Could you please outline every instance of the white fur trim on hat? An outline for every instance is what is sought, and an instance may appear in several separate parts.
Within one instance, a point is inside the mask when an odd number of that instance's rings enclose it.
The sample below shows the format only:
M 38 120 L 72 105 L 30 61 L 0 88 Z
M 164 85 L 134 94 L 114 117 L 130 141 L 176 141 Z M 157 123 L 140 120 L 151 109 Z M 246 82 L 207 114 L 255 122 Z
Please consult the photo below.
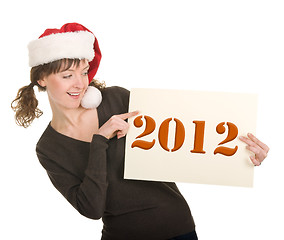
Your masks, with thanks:
M 90 109 L 97 108 L 100 104 L 102 100 L 102 95 L 100 90 L 93 86 L 88 86 L 87 90 L 84 95 L 81 101 L 81 106 L 87 109 Z
M 29 55 L 29 63 L 30 67 L 36 66 L 51 62 L 65 58 L 69 58 L 73 59 L 75 58 L 82 59 L 86 59 L 90 62 L 94 57 L 94 53 L 93 46 L 95 39 L 93 34 L 87 31 L 80 31 L 76 32 L 69 32 L 52 34 L 38 39 L 30 42 L 28 45 Z

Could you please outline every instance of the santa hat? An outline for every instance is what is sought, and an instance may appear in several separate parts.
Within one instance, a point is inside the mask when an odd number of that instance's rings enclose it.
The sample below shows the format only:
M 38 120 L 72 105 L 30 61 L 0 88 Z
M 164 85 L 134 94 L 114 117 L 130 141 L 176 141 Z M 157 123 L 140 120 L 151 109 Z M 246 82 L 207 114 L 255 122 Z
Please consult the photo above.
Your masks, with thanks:
M 85 59 L 89 61 L 89 74 L 88 72 L 89 83 L 92 81 L 98 69 L 101 58 L 101 54 L 97 40 L 93 33 L 81 24 L 75 23 L 67 23 L 59 29 L 46 29 L 44 33 L 37 39 L 28 43 L 29 57 L 29 63 L 30 67 L 33 67 L 48 63 L 65 58 L 72 59 Z M 82 100 L 81 105 L 86 108 L 96 108 L 102 100 L 101 93 L 96 87 L 89 86 Z

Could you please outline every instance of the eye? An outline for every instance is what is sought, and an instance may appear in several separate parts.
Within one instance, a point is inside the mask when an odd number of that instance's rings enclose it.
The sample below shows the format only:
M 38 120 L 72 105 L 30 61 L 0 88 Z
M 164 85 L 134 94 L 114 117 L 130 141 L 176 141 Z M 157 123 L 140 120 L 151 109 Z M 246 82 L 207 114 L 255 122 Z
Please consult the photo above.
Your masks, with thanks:
M 83 76 L 86 76 L 90 73 L 87 71 L 83 73 Z
M 70 74 L 68 75 L 64 75 L 63 78 L 66 79 L 71 78 L 73 76 Z

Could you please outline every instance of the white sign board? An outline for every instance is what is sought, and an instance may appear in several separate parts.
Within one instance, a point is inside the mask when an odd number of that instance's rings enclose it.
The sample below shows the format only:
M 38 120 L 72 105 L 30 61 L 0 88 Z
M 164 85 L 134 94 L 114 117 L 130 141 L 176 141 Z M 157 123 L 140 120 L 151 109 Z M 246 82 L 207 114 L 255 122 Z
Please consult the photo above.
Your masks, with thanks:
M 141 89 L 131 89 L 129 111 L 139 110 L 139 115 L 128 120 L 130 126 L 126 141 L 125 167 L 124 178 L 129 179 L 177 182 L 183 182 L 237 186 L 252 187 L 254 167 L 249 158 L 250 152 L 245 148 L 245 144 L 237 138 L 242 135 L 246 135 L 248 132 L 255 133 L 256 127 L 257 105 L 257 96 L 253 94 L 190 91 L 184 90 Z

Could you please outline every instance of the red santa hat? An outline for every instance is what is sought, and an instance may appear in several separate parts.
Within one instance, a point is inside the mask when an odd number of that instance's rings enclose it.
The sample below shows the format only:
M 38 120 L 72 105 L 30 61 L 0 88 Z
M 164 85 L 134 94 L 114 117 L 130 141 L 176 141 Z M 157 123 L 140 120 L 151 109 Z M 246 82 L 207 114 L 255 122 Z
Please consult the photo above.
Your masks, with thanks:
M 29 63 L 30 67 L 33 67 L 48 63 L 65 58 L 72 59 L 85 59 L 89 61 L 89 71 L 88 77 L 89 79 L 89 84 L 93 79 L 98 69 L 101 58 L 101 52 L 96 38 L 92 32 L 82 25 L 77 23 L 67 23 L 59 29 L 46 29 L 44 33 L 37 39 L 28 43 L 29 57 Z M 99 90 L 93 87 L 89 86 L 82 100 L 81 105 L 86 108 L 95 108 L 101 103 L 101 94 Z

